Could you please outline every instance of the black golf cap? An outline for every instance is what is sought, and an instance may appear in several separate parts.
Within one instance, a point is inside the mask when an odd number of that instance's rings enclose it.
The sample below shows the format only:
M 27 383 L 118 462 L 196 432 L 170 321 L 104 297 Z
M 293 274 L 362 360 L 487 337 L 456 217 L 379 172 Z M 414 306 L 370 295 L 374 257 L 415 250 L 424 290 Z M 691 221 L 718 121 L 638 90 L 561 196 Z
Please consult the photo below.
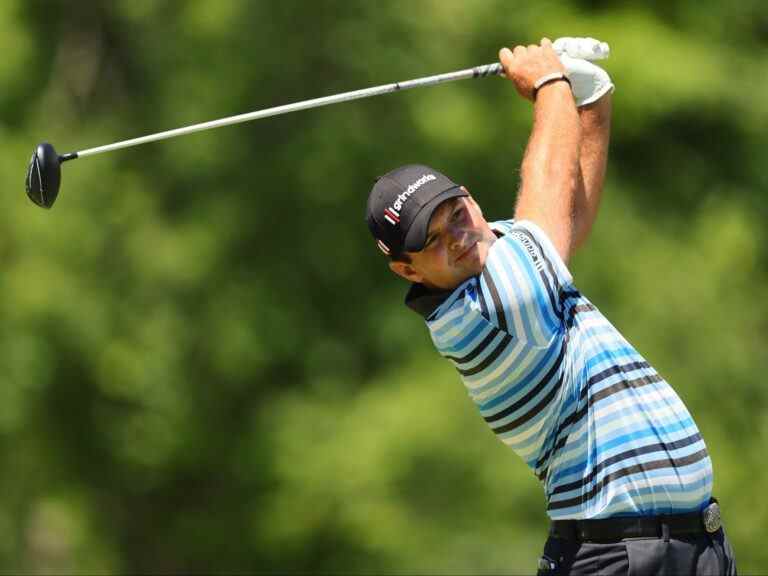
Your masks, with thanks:
M 435 209 L 444 201 L 452 197 L 469 196 L 467 191 L 438 171 L 425 165 L 412 164 L 400 167 L 378 178 L 368 198 L 366 220 L 380 250 L 390 256 L 396 256 L 404 252 L 417 252 L 423 249 L 427 236 L 430 219 Z

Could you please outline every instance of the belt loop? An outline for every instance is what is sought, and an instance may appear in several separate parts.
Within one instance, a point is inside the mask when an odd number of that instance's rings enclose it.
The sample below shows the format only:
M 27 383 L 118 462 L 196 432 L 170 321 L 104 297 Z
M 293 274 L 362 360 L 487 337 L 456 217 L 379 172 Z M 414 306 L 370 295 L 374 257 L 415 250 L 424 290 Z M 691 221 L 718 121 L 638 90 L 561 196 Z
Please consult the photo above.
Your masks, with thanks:
M 670 540 L 670 527 L 668 522 L 666 518 L 662 517 L 661 519 L 662 537 L 665 543 L 668 543 Z

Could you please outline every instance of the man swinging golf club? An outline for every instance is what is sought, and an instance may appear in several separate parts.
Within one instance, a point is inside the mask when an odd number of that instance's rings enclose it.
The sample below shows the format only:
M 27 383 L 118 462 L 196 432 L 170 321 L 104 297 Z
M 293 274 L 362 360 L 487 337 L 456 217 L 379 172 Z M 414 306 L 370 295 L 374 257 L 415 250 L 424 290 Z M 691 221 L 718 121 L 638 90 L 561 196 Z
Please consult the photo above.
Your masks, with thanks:
M 559 59 L 550 40 L 499 52 L 504 72 L 522 97 L 533 102 L 533 125 L 523 162 L 514 219 L 488 222 L 468 190 L 429 166 L 408 164 L 378 178 L 367 201 L 367 222 L 380 250 L 388 256 L 391 270 L 411 283 L 405 304 L 423 316 L 438 352 L 455 365 L 470 395 L 493 432 L 527 463 L 544 486 L 551 526 L 538 574 L 736 574 L 734 557 L 720 521 L 719 506 L 711 496 L 712 468 L 705 444 L 691 416 L 673 389 L 575 286 L 567 265 L 571 255 L 586 241 L 597 213 L 603 186 L 609 140 L 612 84 L 606 72 L 588 61 L 567 57 L 571 45 L 578 54 L 591 39 L 563 38 L 555 42 Z

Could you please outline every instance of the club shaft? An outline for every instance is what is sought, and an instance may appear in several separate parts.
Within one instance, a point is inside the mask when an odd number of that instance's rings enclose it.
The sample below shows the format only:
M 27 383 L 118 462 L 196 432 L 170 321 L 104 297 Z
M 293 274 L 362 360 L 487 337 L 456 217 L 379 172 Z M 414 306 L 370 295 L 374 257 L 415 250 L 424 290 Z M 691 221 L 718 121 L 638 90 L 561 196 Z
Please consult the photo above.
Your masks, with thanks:
M 372 87 L 265 109 L 201 123 L 83 150 L 65 155 L 74 158 L 88 156 L 119 149 L 171 138 L 196 132 L 293 112 L 313 108 L 420 87 L 434 85 L 459 80 L 484 77 L 502 74 L 502 67 L 498 62 L 462 70 Z

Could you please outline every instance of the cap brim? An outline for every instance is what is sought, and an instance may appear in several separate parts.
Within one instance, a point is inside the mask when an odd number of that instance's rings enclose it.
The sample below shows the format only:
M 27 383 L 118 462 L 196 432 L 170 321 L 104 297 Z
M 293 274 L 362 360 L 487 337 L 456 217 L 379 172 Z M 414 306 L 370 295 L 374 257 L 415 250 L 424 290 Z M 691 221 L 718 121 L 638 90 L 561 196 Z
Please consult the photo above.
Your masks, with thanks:
M 439 205 L 446 200 L 456 197 L 469 196 L 468 192 L 460 186 L 455 186 L 440 193 L 423 206 L 413 221 L 408 231 L 403 245 L 403 249 L 408 252 L 417 252 L 422 250 L 426 241 L 430 221 L 432 215 Z

